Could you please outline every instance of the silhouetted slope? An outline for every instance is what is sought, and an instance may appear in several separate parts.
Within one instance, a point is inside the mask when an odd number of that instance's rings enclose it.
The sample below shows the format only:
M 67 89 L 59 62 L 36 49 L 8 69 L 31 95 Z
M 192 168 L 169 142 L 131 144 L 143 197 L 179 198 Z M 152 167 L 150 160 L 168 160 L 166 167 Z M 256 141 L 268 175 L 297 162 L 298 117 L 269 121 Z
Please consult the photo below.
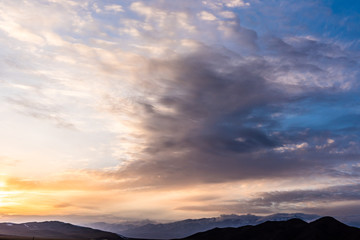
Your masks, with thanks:
M 185 237 L 198 232 L 212 229 L 216 227 L 232 227 L 236 226 L 237 227 L 255 223 L 260 217 L 252 215 L 245 215 L 241 216 L 233 215 L 224 215 L 219 218 L 213 218 L 191 219 L 184 220 L 170 223 L 160 224 L 148 224 L 130 229 L 126 231 L 122 231 L 121 234 L 127 237 L 142 238 L 164 239 L 179 238 Z
M 21 224 L 4 223 L 0 223 L 0 235 L 9 235 L 42 238 L 70 239 L 97 239 L 118 240 L 125 239 L 118 235 L 113 233 L 103 231 L 90 228 L 77 226 L 67 223 L 53 221 L 47 222 L 32 222 Z
M 360 239 L 360 229 L 358 228 L 348 226 L 342 223 L 331 217 L 324 217 L 309 224 L 308 228 L 300 234 L 298 239 L 297 237 L 296 240 L 300 239 L 317 240 L 327 240 L 350 239 Z
M 225 215 L 215 218 L 189 219 L 170 223 L 160 224 L 148 224 L 141 226 L 133 227 L 126 230 L 118 231 L 115 229 L 120 225 L 116 225 L 113 229 L 110 224 L 108 229 L 127 237 L 142 238 L 164 239 L 181 238 L 200 232 L 206 231 L 214 228 L 237 227 L 249 225 L 256 225 L 268 221 L 282 221 L 297 218 L 307 221 L 313 221 L 321 216 L 298 213 L 280 213 L 267 216 L 243 215 Z
M 254 226 L 247 226 L 236 228 L 216 228 L 208 231 L 195 234 L 183 239 L 190 240 L 268 240 L 360 240 L 360 229 L 348 226 L 330 217 L 325 217 L 311 223 L 307 223 L 299 219 L 293 219 L 286 221 L 270 221 Z

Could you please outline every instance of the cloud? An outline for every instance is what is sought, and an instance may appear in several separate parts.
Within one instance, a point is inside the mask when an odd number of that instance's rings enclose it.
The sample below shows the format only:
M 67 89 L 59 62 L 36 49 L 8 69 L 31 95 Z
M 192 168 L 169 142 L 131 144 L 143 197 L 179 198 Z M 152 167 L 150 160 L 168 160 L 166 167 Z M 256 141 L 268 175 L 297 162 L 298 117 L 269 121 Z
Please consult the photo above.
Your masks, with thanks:
M 256 197 L 245 199 L 247 200 L 241 199 L 214 204 L 200 205 L 191 205 L 179 207 L 178 210 L 189 211 L 194 211 L 234 213 L 259 213 L 263 214 L 274 213 L 281 211 L 286 212 L 304 212 L 320 214 L 333 214 L 337 216 L 343 216 L 349 214 L 349 209 L 356 209 L 360 206 L 355 203 L 359 200 L 360 196 L 359 188 L 358 184 L 348 184 L 346 185 L 339 185 L 323 188 L 299 190 L 281 191 L 255 193 Z M 341 212 L 341 209 L 347 212 Z
M 341 182 L 358 180 L 359 134 L 358 94 L 359 66 L 358 53 L 343 35 L 323 26 L 338 26 L 337 16 L 329 17 L 328 5 L 312 1 L 275 3 L 264 1 L 142 1 L 124 2 L 120 5 L 95 1 L 52 1 L 22 1 L 25 10 L 20 10 L 13 1 L 2 1 L 0 44 L 4 50 L 0 55 L 4 67 L 0 72 L 2 87 L 0 94 L 8 122 L 21 122 L 24 130 L 14 129 L 15 133 L 7 136 L 20 136 L 28 141 L 19 146 L 33 146 L 33 136 L 48 136 L 36 146 L 39 150 L 51 145 L 55 149 L 42 160 L 21 160 L 27 166 L 54 166 L 51 171 L 60 172 L 75 168 L 90 169 L 78 180 L 72 178 L 80 174 L 74 171 L 68 181 L 61 179 L 51 183 L 42 184 L 37 181 L 12 181 L 13 186 L 24 192 L 26 188 L 44 192 L 51 189 L 67 194 L 82 187 L 89 193 L 58 202 L 54 206 L 72 211 L 92 208 L 96 202 L 79 203 L 102 189 L 123 194 L 122 190 L 132 192 L 140 199 L 152 198 L 151 203 L 162 209 L 157 201 L 169 202 L 155 197 L 154 188 L 172 200 L 169 190 L 180 191 L 202 186 L 251 184 L 255 181 L 265 181 L 261 187 L 266 188 L 274 182 L 305 177 L 313 178 L 336 179 Z M 358 196 L 345 186 L 324 189 L 268 192 L 239 204 L 220 197 L 222 193 L 183 198 L 190 202 L 207 201 L 210 206 L 178 204 L 172 208 L 190 211 L 250 211 L 263 213 L 291 208 L 292 203 L 299 209 L 302 202 L 320 202 L 327 198 L 340 202 L 356 201 Z M 122 199 L 133 210 L 130 194 Z M 55 128 L 43 128 L 43 121 L 51 123 Z M 119 206 L 112 202 L 111 207 L 102 210 L 109 212 Z M 61 159 L 61 171 L 54 162 L 55 158 Z M 45 202 L 43 211 L 53 208 Z M 3 153 L 11 159 L 17 159 L 14 155 Z M 35 118 L 38 125 L 31 123 L 30 118 Z M 36 151 L 26 150 L 24 156 Z M 79 204 L 66 205 L 73 200 Z M 173 209 L 169 206 L 162 214 Z M 88 154 L 78 154 L 79 149 Z M 51 201 L 57 197 L 50 194 Z
M 260 197 L 256 202 L 266 205 L 273 203 L 281 204 L 282 203 L 295 203 L 318 202 L 326 202 L 349 201 L 355 201 L 360 199 L 360 193 L 358 184 L 350 184 L 346 185 L 333 186 L 321 189 L 307 190 L 283 191 L 276 192 L 272 192 L 260 194 Z
M 234 42 L 237 46 L 237 48 L 242 50 L 243 52 L 245 49 L 248 51 L 256 50 L 258 47 L 257 43 L 258 37 L 257 33 L 253 30 L 242 26 L 239 20 L 234 20 L 236 21 L 220 21 L 219 23 L 218 30 L 223 33 L 225 37 L 229 40 Z
M 223 48 L 205 44 L 199 46 L 191 52 L 174 52 L 171 58 L 154 57 L 145 59 L 144 70 L 135 75 L 136 81 L 147 87 L 147 91 L 140 100 L 135 100 L 133 104 L 137 117 L 142 120 L 136 126 L 140 133 L 142 146 L 134 158 L 119 168 L 115 176 L 137 176 L 131 184 L 155 186 L 234 181 L 248 179 L 286 177 L 291 177 L 306 174 L 324 174 L 339 164 L 337 159 L 340 155 L 330 150 L 348 145 L 349 139 L 340 139 L 331 127 L 314 127 L 317 120 L 321 126 L 323 120 L 322 116 L 314 117 L 319 108 L 330 110 L 334 108 L 331 98 L 342 99 L 342 94 L 355 84 L 356 74 L 345 77 L 346 73 L 352 71 L 357 64 L 353 55 L 335 43 L 308 37 L 288 37 L 258 36 L 256 31 L 243 27 L 239 21 L 231 22 L 219 22 L 219 31 L 227 31 L 231 43 L 236 42 L 239 48 Z M 240 47 L 247 47 L 263 56 L 241 54 Z M 116 101 L 109 101 L 113 109 L 118 109 Z M 348 162 L 355 161 L 348 151 Z M 323 150 L 314 146 L 325 146 Z M 334 141 L 329 145 L 328 138 Z M 122 114 L 115 110 L 113 114 Z
M 121 12 L 125 12 L 124 11 L 121 5 L 118 5 L 114 4 L 112 5 L 107 5 L 103 8 L 107 11 Z
M 232 19 L 236 18 L 236 14 L 234 12 L 228 11 L 223 11 L 219 13 L 219 15 L 225 18 Z
M 332 154 L 326 151 L 319 152 L 313 145 L 315 141 L 322 141 L 327 145 L 329 136 L 322 132 L 309 132 L 299 135 L 305 128 L 300 128 L 296 131 L 288 129 L 280 130 L 282 118 L 276 120 L 272 116 L 274 112 L 288 111 L 292 104 L 298 104 L 302 107 L 301 101 L 308 100 L 319 94 L 329 94 L 321 87 L 312 85 L 300 92 L 289 92 L 287 83 L 273 83 L 271 76 L 287 75 L 287 70 L 272 62 L 252 57 L 248 59 L 228 52 L 205 47 L 197 52 L 170 60 L 149 60 L 147 71 L 138 76 L 141 80 L 150 75 L 150 80 L 154 85 L 150 93 L 151 103 L 145 98 L 139 104 L 143 110 L 137 114 L 143 118 L 141 126 L 144 130 L 143 139 L 147 147 L 141 153 L 142 160 L 130 162 L 119 169 L 118 176 L 137 176 L 138 185 L 156 185 L 193 184 L 197 182 L 216 182 L 248 179 L 282 177 L 307 174 L 317 168 L 326 169 L 336 165 L 337 154 Z
M 202 12 L 198 14 L 199 18 L 206 21 L 213 21 L 217 19 L 214 15 L 208 12 L 204 11 L 202 11 Z
M 31 100 L 22 98 L 16 99 L 9 98 L 8 100 L 7 98 L 8 103 L 14 106 L 17 106 L 19 111 L 20 112 L 35 118 L 40 119 L 44 119 L 49 120 L 55 123 L 57 125 L 56 126 L 65 128 L 70 129 L 76 129 L 75 125 L 67 120 L 67 118 L 63 117 L 59 110 L 54 106 L 49 106 L 48 104 L 44 104 L 31 102 Z
M 243 0 L 229 0 L 231 1 L 227 1 L 225 4 L 225 6 L 232 8 L 237 7 L 243 7 L 250 6 L 250 3 L 242 1 Z
M 294 37 L 287 39 L 281 39 L 271 38 L 265 39 L 266 45 L 280 54 L 281 61 L 286 61 L 286 64 L 280 64 L 284 71 L 282 76 L 276 79 L 285 83 L 290 84 L 301 85 L 302 87 L 311 86 L 317 86 L 327 88 L 348 89 L 356 83 L 356 76 L 352 74 L 346 76 L 342 74 L 351 69 L 356 65 L 356 61 L 353 57 L 352 54 L 343 49 L 338 44 L 327 42 L 323 42 L 319 40 L 306 38 L 307 37 Z M 286 71 L 291 74 L 287 76 Z
M 5 167 L 6 166 L 16 166 L 16 165 L 19 161 L 19 160 L 7 157 L 8 156 L 0 156 L 0 164 Z

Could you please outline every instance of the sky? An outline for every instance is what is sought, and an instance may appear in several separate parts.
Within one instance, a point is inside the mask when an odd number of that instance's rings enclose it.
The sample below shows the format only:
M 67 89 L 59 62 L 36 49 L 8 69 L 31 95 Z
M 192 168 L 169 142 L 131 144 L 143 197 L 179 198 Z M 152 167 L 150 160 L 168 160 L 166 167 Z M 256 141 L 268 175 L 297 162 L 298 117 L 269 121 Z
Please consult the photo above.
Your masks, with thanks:
M 217 216 L 221 214 L 266 214 L 299 212 L 326 215 L 360 215 L 360 85 L 360 2 L 353 0 L 203 0 L 143 0 L 0 0 L 0 215 L 0 221 L 17 221 L 57 219 L 73 222 L 115 222 L 146 219 L 164 221 Z

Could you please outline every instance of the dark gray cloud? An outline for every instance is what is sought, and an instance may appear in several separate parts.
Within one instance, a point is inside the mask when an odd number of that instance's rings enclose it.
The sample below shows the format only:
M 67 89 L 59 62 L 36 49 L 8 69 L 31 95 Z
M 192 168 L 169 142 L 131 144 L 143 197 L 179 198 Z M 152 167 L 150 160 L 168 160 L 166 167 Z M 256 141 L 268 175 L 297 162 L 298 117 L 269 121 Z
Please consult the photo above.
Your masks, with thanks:
M 270 33 L 238 14 L 238 18 L 218 21 L 215 25 L 222 34 L 222 42 L 217 45 L 202 42 L 198 42 L 199 46 L 190 53 L 174 53 L 167 59 L 147 59 L 147 63 L 136 75 L 140 90 L 145 92 L 143 99 L 135 99 L 132 104 L 137 107 L 141 125 L 147 132 L 140 136 L 144 149 L 132 160 L 122 166 L 117 172 L 113 173 L 116 177 L 136 179 L 133 185 L 148 186 L 169 186 L 189 184 L 223 182 L 250 179 L 280 178 L 301 176 L 334 175 L 334 168 L 342 163 L 351 164 L 356 163 L 359 153 L 355 143 L 359 141 L 352 100 L 348 97 L 350 91 L 355 96 L 358 92 L 359 61 L 357 55 L 332 40 L 299 33 L 295 34 L 298 29 L 286 29 L 287 36 L 274 31 Z M 291 12 L 312 7 L 318 9 L 328 9 L 320 4 L 307 1 L 294 8 L 286 4 Z M 181 9 L 189 14 L 183 7 L 193 3 L 162 5 L 161 1 L 154 6 L 158 9 Z M 119 114 L 119 103 L 114 97 L 108 101 L 114 113 Z M 286 15 L 287 20 L 281 23 L 294 21 L 293 16 Z M 348 111 L 342 110 L 344 106 L 349 106 Z M 272 12 L 279 18 L 278 12 Z M 167 38 L 159 34 L 160 39 Z M 266 10 L 267 3 L 262 3 Z M 253 12 L 254 8 L 245 11 Z M 240 13 L 245 10 L 238 9 Z
M 360 184 L 352 184 L 350 185 L 346 185 L 334 186 L 322 189 L 306 190 L 285 191 L 281 191 L 264 193 L 260 194 L 260 198 L 254 201 L 255 202 L 260 205 L 268 205 L 272 203 L 293 203 L 312 202 L 347 201 L 354 201 L 360 200 Z
M 261 57 L 246 58 L 228 50 L 206 47 L 187 55 L 182 55 L 170 60 L 149 60 L 147 69 L 138 78 L 152 82 L 153 88 L 148 97 L 157 100 L 150 103 L 145 99 L 138 103 L 143 107 L 143 125 L 150 134 L 145 137 L 147 144 L 141 159 L 132 162 L 120 169 L 118 175 L 127 177 L 138 175 L 138 185 L 165 185 L 231 181 L 235 180 L 300 176 L 304 174 L 329 174 L 332 168 L 338 164 L 340 159 L 351 162 L 357 160 L 358 152 L 351 152 L 349 142 L 358 140 L 351 136 L 344 137 L 331 126 L 321 128 L 314 124 L 322 125 L 326 118 L 312 120 L 312 114 L 321 108 L 332 111 L 330 96 L 339 99 L 339 89 L 320 84 L 301 84 L 295 91 L 289 90 L 288 82 L 274 81 L 277 77 L 294 73 L 294 69 L 289 69 L 289 64 L 300 71 L 310 71 L 313 78 L 321 78 L 326 69 L 321 69 L 324 65 L 322 60 L 316 61 L 317 57 L 329 58 L 327 51 L 321 49 L 338 48 L 328 44 L 312 43 L 316 40 L 298 39 L 299 47 L 287 45 L 288 50 L 281 45 L 272 48 L 278 61 L 271 61 Z M 343 63 L 352 69 L 353 65 L 350 57 Z M 163 107 L 173 109 L 171 113 L 160 111 Z M 288 115 L 298 115 L 299 119 L 287 119 Z
M 279 209 L 283 211 L 290 212 L 298 211 L 303 212 L 321 214 L 319 215 L 332 214 L 338 216 L 349 215 L 351 209 L 356 210 L 354 213 L 359 214 L 360 205 L 355 203 L 360 200 L 360 184 L 349 184 L 329 187 L 321 189 L 306 190 L 279 191 L 258 193 L 256 198 L 244 200 L 236 200 L 215 204 L 210 204 L 198 206 L 187 206 L 179 207 L 178 210 L 202 211 L 209 212 L 241 213 L 245 212 L 254 213 L 270 213 L 279 211 Z M 341 204 L 331 204 L 333 203 L 343 203 Z M 310 203 L 311 207 L 306 203 Z

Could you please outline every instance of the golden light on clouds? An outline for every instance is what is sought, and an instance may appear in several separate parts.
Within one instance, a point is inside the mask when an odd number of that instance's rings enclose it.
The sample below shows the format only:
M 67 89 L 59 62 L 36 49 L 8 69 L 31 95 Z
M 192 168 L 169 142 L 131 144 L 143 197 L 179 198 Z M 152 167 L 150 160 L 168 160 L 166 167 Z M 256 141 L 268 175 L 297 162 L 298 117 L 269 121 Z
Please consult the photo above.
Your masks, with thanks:
M 225 213 L 255 213 L 264 214 L 280 211 L 300 211 L 332 198 L 341 204 L 358 198 L 359 169 L 358 107 L 353 103 L 358 101 L 359 60 L 350 38 L 332 38 L 330 33 L 311 31 L 314 19 L 298 23 L 297 10 L 311 6 L 301 2 L 292 5 L 286 2 L 272 7 L 273 2 L 228 0 L 199 1 L 150 0 L 146 1 L 2 0 L 0 4 L 0 60 L 3 66 L 0 72 L 0 214 L 47 216 L 49 212 L 57 216 L 102 216 L 106 219 L 179 219 L 193 217 L 208 217 Z M 310 5 L 320 13 L 327 7 L 318 1 Z M 336 24 L 343 21 L 334 19 L 315 26 Z M 308 24 L 308 32 L 298 32 Z
M 6 204 L 4 200 L 7 196 L 7 192 L 6 191 L 2 191 L 3 187 L 7 186 L 6 185 L 5 182 L 1 181 L 0 182 L 0 207 L 5 206 Z

